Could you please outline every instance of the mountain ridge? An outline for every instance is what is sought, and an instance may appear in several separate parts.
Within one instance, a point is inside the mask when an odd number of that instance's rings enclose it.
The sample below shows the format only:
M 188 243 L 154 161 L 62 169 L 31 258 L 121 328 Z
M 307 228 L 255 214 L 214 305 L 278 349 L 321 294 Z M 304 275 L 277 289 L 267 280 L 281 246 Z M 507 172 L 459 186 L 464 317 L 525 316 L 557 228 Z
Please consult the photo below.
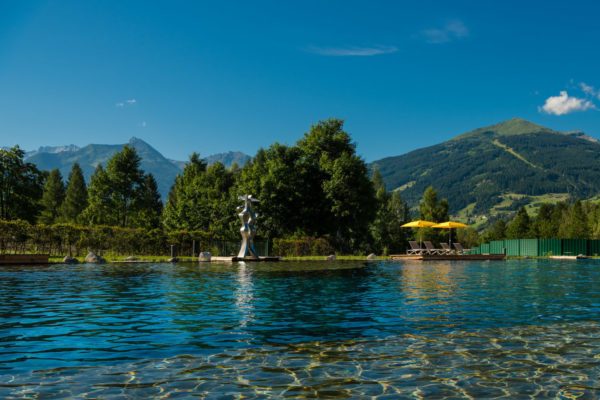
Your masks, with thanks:
M 513 119 L 460 134 L 444 142 L 396 156 L 387 157 L 371 163 L 371 168 L 378 168 L 389 190 L 398 190 L 411 205 L 416 206 L 426 186 L 435 186 L 440 196 L 448 198 L 452 214 L 470 218 L 486 218 L 506 212 L 513 212 L 519 206 L 552 194 L 557 198 L 590 197 L 600 193 L 600 141 L 580 131 L 562 132 L 542 126 L 520 118 Z
M 155 176 L 161 196 L 165 199 L 176 177 L 183 169 L 186 163 L 185 161 L 171 160 L 166 158 L 156 149 L 140 138 L 132 137 L 126 144 L 90 144 L 80 147 L 74 145 L 58 146 L 42 146 L 37 150 L 26 152 L 25 159 L 37 165 L 39 169 L 44 170 L 59 169 L 66 180 L 74 162 L 80 163 L 87 182 L 99 164 L 105 165 L 110 158 L 127 144 L 135 148 L 141 158 L 141 168 L 145 171 L 151 173 Z M 207 156 L 205 159 L 209 165 L 220 161 L 229 168 L 233 162 L 243 166 L 251 157 L 243 153 L 230 151 Z

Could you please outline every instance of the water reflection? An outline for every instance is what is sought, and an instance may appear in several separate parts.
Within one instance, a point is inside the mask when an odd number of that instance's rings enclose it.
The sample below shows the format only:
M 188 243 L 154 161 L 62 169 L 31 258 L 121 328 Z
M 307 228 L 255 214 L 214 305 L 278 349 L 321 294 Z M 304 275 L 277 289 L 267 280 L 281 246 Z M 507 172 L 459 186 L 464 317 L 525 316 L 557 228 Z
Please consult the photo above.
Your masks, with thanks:
M 240 320 L 239 324 L 241 328 L 245 328 L 249 322 L 252 322 L 254 318 L 253 309 L 254 311 L 253 300 L 253 291 L 252 274 L 251 270 L 247 268 L 246 263 L 243 262 L 238 265 L 238 272 L 236 278 L 237 282 L 237 286 L 235 294 L 236 300 L 236 306 L 240 316 Z
M 0 269 L 0 397 L 138 397 L 212 394 L 216 397 L 241 394 L 249 398 L 318 396 L 339 397 L 382 396 L 395 397 L 509 397 L 524 393 L 534 396 L 595 396 L 600 375 L 600 313 L 600 269 L 597 262 L 559 263 L 526 260 L 495 263 L 303 263 L 210 265 L 182 264 L 29 267 Z

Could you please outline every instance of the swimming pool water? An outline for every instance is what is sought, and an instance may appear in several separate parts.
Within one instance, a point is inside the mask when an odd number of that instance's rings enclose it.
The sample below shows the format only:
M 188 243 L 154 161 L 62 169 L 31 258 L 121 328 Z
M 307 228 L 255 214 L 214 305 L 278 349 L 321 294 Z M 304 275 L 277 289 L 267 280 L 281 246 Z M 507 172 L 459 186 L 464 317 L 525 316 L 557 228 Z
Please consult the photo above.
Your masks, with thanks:
M 596 397 L 600 392 L 600 261 L 517 260 L 502 262 L 309 262 L 262 264 L 152 264 L 0 267 L 0 398 L 125 398 L 169 397 L 248 398 L 316 397 L 435 398 Z

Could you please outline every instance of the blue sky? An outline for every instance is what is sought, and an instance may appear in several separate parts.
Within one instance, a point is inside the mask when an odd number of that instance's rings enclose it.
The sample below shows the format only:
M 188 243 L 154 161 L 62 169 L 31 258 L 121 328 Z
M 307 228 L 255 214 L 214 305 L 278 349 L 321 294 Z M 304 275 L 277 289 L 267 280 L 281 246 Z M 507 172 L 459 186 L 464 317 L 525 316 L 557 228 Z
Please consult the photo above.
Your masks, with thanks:
M 362 157 L 370 161 L 440 142 L 457 134 L 517 116 L 560 130 L 580 129 L 600 138 L 600 54 L 598 50 L 600 4 L 591 1 L 413 2 L 383 1 L 271 1 L 236 2 L 168 1 L 0 1 L 0 145 L 20 144 L 26 150 L 48 145 L 126 142 L 132 136 L 141 137 L 170 158 L 184 159 L 194 150 L 206 155 L 233 149 L 253 154 L 258 147 L 277 142 L 292 144 L 320 118 L 343 117 Z

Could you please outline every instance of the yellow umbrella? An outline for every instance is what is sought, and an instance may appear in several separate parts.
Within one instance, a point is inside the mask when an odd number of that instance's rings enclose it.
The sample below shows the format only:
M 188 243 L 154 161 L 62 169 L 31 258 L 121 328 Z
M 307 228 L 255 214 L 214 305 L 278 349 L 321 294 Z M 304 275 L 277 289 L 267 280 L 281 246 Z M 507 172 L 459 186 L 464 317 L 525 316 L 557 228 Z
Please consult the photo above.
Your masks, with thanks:
M 431 227 L 437 224 L 434 222 L 427 221 L 423 220 L 415 220 L 401 225 L 401 227 L 408 228 L 422 228 Z M 421 248 L 422 236 L 422 230 L 420 230 L 420 240 L 419 245 Z
M 417 221 L 412 221 L 408 223 L 401 225 L 401 227 L 412 228 L 418 228 L 431 227 L 437 224 L 434 222 L 427 221 L 421 220 L 415 220 Z
M 446 221 L 448 222 L 445 222 L 433 225 L 432 228 L 449 229 L 449 245 L 451 248 L 451 233 L 453 228 L 466 228 L 467 226 L 468 225 L 458 222 L 450 221 Z
M 467 226 L 468 225 L 459 222 L 449 221 L 441 223 L 435 224 L 430 227 L 435 228 L 449 229 L 456 228 L 466 228 Z

